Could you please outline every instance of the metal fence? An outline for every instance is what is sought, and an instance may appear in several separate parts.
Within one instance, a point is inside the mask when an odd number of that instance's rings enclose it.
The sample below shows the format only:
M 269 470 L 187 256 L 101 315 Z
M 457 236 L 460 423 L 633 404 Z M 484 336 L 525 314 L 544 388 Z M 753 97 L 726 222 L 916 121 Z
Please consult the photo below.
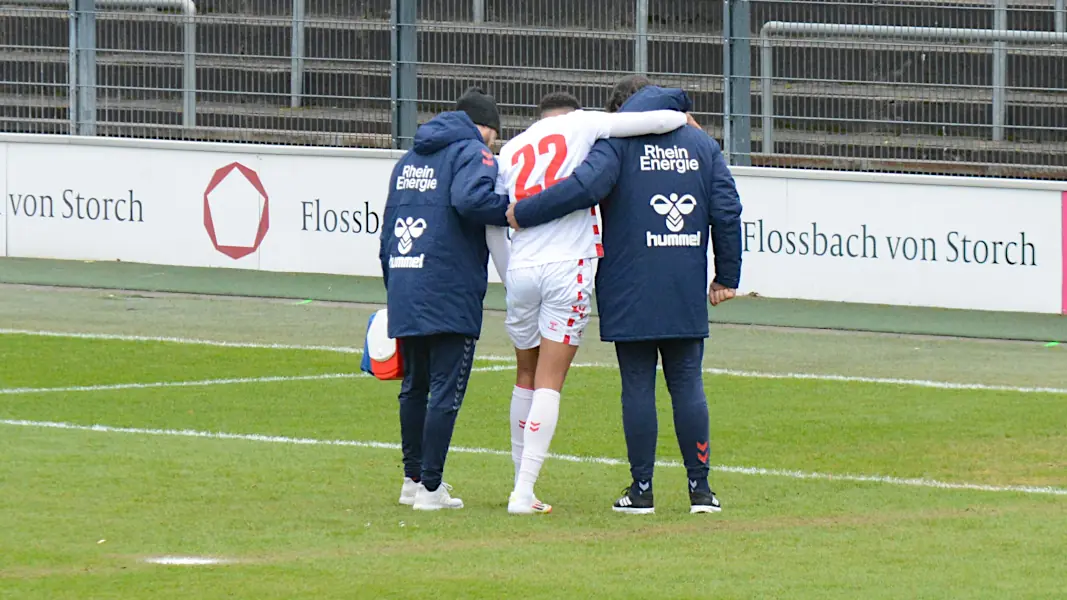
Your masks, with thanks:
M 536 120 L 535 106 L 543 94 L 562 89 L 573 92 L 587 107 L 603 107 L 615 80 L 633 72 L 647 73 L 656 84 L 685 89 L 694 101 L 696 117 L 723 145 L 732 164 L 964 174 L 1067 179 L 1067 12 L 1061 0 L 417 0 L 0 0 L 0 131 L 10 131 L 335 146 L 405 147 L 418 124 L 451 105 L 464 88 L 477 84 L 498 97 L 506 140 Z
M 751 109 L 753 161 L 759 164 L 919 170 L 987 175 L 1062 178 L 1067 161 L 1067 43 L 1062 1 L 973 0 L 932 2 L 752 2 L 749 44 L 752 70 L 732 78 L 736 86 L 752 92 L 752 103 L 734 103 Z

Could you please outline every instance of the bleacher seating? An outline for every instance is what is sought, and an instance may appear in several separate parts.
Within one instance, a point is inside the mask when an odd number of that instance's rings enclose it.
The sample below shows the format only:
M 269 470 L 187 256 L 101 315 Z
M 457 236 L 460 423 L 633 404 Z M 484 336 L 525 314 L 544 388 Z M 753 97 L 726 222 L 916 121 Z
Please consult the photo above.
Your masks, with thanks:
M 391 145 L 389 0 L 308 0 L 304 92 L 300 107 L 290 108 L 291 6 L 287 0 L 202 0 L 197 3 L 197 129 L 181 130 L 182 33 L 180 15 L 140 11 L 105 11 L 97 18 L 100 135 L 381 147 Z M 774 58 L 777 157 L 761 157 L 759 79 L 752 80 L 753 148 L 756 164 L 828 163 L 853 169 L 873 160 L 888 164 L 919 160 L 940 164 L 925 170 L 1025 176 L 1067 168 L 1067 50 L 1040 45 L 1013 50 L 1009 57 L 1007 140 L 990 141 L 992 55 L 981 46 L 887 48 L 885 40 L 791 38 L 776 40 Z M 633 68 L 633 1 L 574 0 L 561 12 L 559 0 L 488 0 L 485 24 L 474 26 L 469 0 L 419 2 L 419 121 L 444 108 L 468 85 L 481 84 L 495 94 L 505 111 L 505 138 L 531 121 L 533 107 L 544 93 L 560 88 L 572 89 L 587 105 L 602 106 L 613 81 Z M 5 6 L 0 4 L 0 130 L 68 133 L 68 26 L 66 9 Z M 722 0 L 650 1 L 649 69 L 657 83 L 687 88 L 711 133 L 721 138 L 722 88 Z M 769 20 L 990 28 L 992 12 L 963 7 L 872 7 L 852 2 L 822 3 L 817 11 L 808 2 L 754 2 L 753 24 Z M 1050 11 L 1013 12 L 1013 29 L 1052 30 L 1054 14 Z M 753 69 L 760 72 L 758 44 L 753 40 Z

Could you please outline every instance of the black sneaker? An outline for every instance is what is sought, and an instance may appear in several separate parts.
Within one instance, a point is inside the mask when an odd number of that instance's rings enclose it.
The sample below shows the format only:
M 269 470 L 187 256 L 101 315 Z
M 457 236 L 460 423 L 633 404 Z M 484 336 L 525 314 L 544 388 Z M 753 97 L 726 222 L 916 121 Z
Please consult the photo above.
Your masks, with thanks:
M 714 513 L 722 511 L 721 506 L 714 492 L 710 491 L 690 491 L 689 495 L 691 505 L 690 514 L 707 513 Z
M 653 494 L 651 488 L 647 491 L 643 492 L 638 488 L 639 483 L 635 482 L 630 486 L 624 489 L 622 495 L 614 504 L 612 508 L 615 512 L 630 514 L 654 514 Z

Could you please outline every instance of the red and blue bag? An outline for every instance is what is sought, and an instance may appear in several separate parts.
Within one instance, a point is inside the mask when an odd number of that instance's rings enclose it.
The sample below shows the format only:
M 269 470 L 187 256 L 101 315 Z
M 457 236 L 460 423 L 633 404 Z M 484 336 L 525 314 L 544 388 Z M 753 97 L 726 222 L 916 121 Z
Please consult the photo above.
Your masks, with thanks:
M 404 373 L 400 340 L 391 339 L 388 334 L 388 317 L 386 309 L 381 309 L 371 315 L 368 321 L 367 331 L 361 365 L 361 370 L 381 380 L 396 380 L 403 379 Z

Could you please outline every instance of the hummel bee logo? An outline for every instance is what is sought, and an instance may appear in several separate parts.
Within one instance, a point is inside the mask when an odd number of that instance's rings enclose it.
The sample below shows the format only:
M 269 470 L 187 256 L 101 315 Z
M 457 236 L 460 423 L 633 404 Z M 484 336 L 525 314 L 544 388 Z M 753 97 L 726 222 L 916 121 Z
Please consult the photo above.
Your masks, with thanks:
M 412 250 L 414 240 L 423 234 L 427 226 L 426 222 L 423 218 L 415 219 L 408 217 L 406 219 L 398 218 L 395 224 L 394 235 L 399 238 L 398 245 L 398 251 L 402 254 L 406 255 Z
M 652 197 L 649 203 L 658 214 L 666 216 L 666 225 L 669 231 L 676 233 L 681 231 L 684 227 L 684 216 L 692 213 L 696 207 L 696 199 L 689 194 L 679 197 L 677 193 L 671 193 L 669 197 L 659 194 Z

